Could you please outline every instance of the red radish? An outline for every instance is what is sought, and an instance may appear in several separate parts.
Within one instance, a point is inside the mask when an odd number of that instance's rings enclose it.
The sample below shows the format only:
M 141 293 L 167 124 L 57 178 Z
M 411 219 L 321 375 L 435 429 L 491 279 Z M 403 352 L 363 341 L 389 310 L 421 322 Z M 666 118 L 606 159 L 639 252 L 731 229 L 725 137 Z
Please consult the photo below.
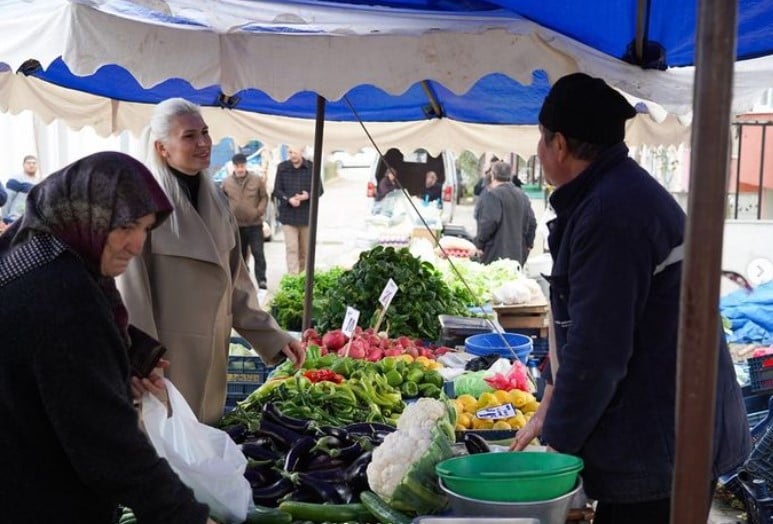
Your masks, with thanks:
M 409 337 L 405 336 L 401 336 L 396 339 L 396 342 L 400 344 L 402 347 L 406 348 L 414 346 L 413 342 Z
M 403 354 L 403 349 L 392 348 L 384 351 L 384 355 L 388 357 L 394 357 L 399 356 Z
M 424 345 L 424 341 L 421 339 L 417 339 L 414 341 L 414 345 L 418 347 L 423 347 Z
M 302 337 L 302 341 L 307 341 L 319 338 L 319 336 L 315 329 L 311 328 L 308 328 L 303 332 Z
M 349 356 L 353 358 L 360 359 L 364 359 L 366 356 L 366 348 L 360 340 L 356 340 L 351 343 L 350 347 Z
M 322 338 L 322 344 L 328 347 L 329 351 L 335 351 L 339 349 L 345 345 L 347 341 L 346 337 L 340 329 L 326 333 Z
M 420 355 L 419 354 L 418 350 L 414 347 L 408 347 L 407 349 L 406 347 L 404 353 L 407 354 L 411 355 L 412 357 L 416 358 Z
M 435 355 L 437 356 L 441 356 L 451 351 L 452 351 L 452 349 L 448 347 L 444 346 L 440 346 L 434 350 Z
M 365 328 L 364 333 L 368 335 L 372 335 L 376 333 L 375 332 L 374 328 L 370 327 L 366 329 Z
M 372 362 L 376 362 L 380 360 L 384 357 L 384 352 L 380 349 L 371 349 L 367 356 L 367 360 L 368 360 Z
M 418 350 L 420 356 L 424 356 L 430 358 L 435 358 L 435 357 L 434 353 L 430 350 L 422 347 Z
M 356 326 L 354 329 L 353 334 L 354 336 L 358 336 L 362 334 L 363 332 L 362 328 L 360 326 Z
M 327 355 L 329 352 L 326 346 L 322 345 L 321 347 L 320 345 L 320 355 L 323 356 Z

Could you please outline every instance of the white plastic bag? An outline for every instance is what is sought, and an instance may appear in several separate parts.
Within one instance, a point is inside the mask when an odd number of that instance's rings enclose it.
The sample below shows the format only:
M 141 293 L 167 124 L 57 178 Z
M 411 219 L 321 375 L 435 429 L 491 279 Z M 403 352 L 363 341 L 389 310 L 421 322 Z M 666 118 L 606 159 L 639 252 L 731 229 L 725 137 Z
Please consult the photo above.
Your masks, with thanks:
M 183 482 L 192 489 L 197 500 L 209 506 L 211 515 L 227 523 L 244 521 L 248 511 L 253 504 L 250 484 L 244 476 L 247 460 L 239 448 L 225 432 L 199 422 L 181 394 L 169 380 L 165 379 L 172 415 L 168 418 L 166 407 L 155 396 L 145 393 L 142 400 L 142 416 L 147 435 L 160 456 L 166 459 Z

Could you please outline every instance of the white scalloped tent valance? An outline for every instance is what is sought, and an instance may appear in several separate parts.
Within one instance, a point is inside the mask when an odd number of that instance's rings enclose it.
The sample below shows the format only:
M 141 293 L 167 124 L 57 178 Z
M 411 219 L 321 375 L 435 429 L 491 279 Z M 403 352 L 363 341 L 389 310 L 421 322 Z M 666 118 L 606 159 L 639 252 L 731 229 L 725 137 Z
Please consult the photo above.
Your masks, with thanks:
M 101 136 L 113 135 L 127 130 L 138 136 L 148 124 L 153 105 L 119 101 L 56 86 L 32 77 L 5 72 L 0 72 L 0 111 L 16 114 L 31 108 L 45 122 L 62 121 L 75 130 L 90 126 Z M 405 150 L 423 148 L 434 154 L 443 149 L 459 151 L 468 150 L 478 153 L 489 151 L 515 152 L 525 157 L 535 154 L 539 134 L 536 126 L 494 125 L 464 123 L 445 118 L 413 122 L 366 123 L 367 128 L 382 151 L 396 146 Z M 203 107 L 203 115 L 215 140 L 230 136 L 239 144 L 258 137 L 264 144 L 272 147 L 283 144 L 314 144 L 314 120 L 256 114 L 242 111 Z M 681 125 L 673 115 L 658 123 L 647 115 L 641 114 L 629 121 L 626 141 L 631 145 L 678 145 L 689 140 L 689 128 Z M 342 150 L 355 151 L 372 145 L 359 124 L 351 122 L 325 122 L 324 143 L 327 151 Z
M 693 67 L 675 68 L 664 71 L 642 70 L 504 10 L 482 14 L 458 13 L 430 13 L 317 3 L 313 5 L 255 0 L 225 0 L 212 10 L 212 3 L 200 0 L 132 1 L 5 0 L 0 25 L 0 60 L 15 70 L 26 60 L 33 57 L 46 66 L 60 55 L 74 74 L 87 75 L 107 64 L 118 64 L 131 72 L 143 87 L 150 87 L 170 78 L 184 78 L 195 87 L 220 85 L 225 94 L 256 87 L 280 102 L 299 91 L 310 90 L 335 101 L 354 86 L 371 83 L 394 95 L 423 79 L 436 80 L 458 95 L 465 92 L 484 75 L 497 71 L 528 85 L 535 70 L 544 70 L 551 80 L 578 70 L 604 78 L 612 85 L 637 98 L 656 103 L 672 114 L 685 115 L 692 111 Z M 737 62 L 733 109 L 736 114 L 749 110 L 764 89 L 773 84 L 773 56 Z

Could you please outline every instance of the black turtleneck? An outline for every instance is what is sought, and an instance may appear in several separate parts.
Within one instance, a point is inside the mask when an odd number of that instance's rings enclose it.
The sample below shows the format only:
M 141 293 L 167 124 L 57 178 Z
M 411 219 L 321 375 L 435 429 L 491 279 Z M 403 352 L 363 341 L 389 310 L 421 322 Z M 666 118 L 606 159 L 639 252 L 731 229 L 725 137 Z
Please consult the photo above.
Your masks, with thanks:
M 187 197 L 192 206 L 198 211 L 198 195 L 200 183 L 200 173 L 193 175 L 186 174 L 170 166 L 168 166 L 171 172 L 177 180 L 183 192 Z

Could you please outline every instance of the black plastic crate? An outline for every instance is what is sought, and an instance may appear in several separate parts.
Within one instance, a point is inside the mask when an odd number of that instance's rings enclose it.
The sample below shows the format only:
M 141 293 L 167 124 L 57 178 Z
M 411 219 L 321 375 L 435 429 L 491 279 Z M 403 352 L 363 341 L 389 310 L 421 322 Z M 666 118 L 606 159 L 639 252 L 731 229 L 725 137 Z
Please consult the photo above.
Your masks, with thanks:
M 752 392 L 760 392 L 773 390 L 773 354 L 750 358 L 747 362 L 749 368 L 750 380 L 750 387 Z

